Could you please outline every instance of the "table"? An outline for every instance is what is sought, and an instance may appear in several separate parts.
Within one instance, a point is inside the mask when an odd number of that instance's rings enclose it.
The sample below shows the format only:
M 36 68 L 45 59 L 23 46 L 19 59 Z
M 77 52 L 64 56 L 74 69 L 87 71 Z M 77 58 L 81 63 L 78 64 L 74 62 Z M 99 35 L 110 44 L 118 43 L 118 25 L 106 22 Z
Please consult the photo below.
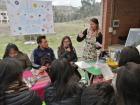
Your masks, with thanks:
M 49 86 L 51 82 L 51 81 L 47 73 L 44 74 L 47 75 L 37 81 L 31 88 L 31 90 L 32 90 L 36 91 L 38 95 L 39 95 L 42 100 L 44 100 L 45 92 L 45 87 Z M 27 78 L 32 77 L 34 76 L 31 71 L 24 71 L 23 74 L 23 78 Z
M 76 66 L 77 64 L 79 68 L 85 71 L 85 78 L 88 82 L 88 85 L 90 85 L 92 80 L 93 76 L 98 76 L 103 75 L 104 79 L 107 80 L 107 79 L 110 80 L 108 79 L 113 78 L 114 74 L 112 72 L 111 68 L 105 63 L 96 63 L 96 64 L 95 66 L 95 61 L 89 61 L 83 62 L 85 61 L 79 61 L 81 62 L 76 62 Z M 91 75 L 91 76 L 89 79 L 88 73 L 92 74 Z
M 90 67 L 85 69 L 86 71 L 96 76 L 98 76 L 102 74 L 101 69 L 99 68 L 97 68 L 93 66 L 95 63 L 95 61 L 88 61 L 90 62 L 85 62 L 89 64 L 89 65 L 93 65 Z
M 93 66 L 95 63 L 95 61 L 87 61 L 89 62 L 85 62 L 90 65 L 91 65 L 91 67 L 83 69 L 85 72 L 85 77 L 88 82 L 88 84 L 89 86 L 92 82 L 93 76 L 98 76 L 102 75 L 101 69 L 99 68 L 97 68 Z M 88 73 L 90 73 L 91 74 L 90 79 Z

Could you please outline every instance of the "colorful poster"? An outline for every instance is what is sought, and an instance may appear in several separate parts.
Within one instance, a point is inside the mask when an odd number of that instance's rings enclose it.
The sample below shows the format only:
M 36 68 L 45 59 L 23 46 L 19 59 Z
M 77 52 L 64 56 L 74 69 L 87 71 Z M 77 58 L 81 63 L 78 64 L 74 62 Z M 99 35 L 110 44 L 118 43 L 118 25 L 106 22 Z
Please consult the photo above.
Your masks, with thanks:
M 8 14 L 10 21 L 10 27 L 12 35 L 26 35 L 43 34 L 54 33 L 54 29 L 53 14 L 52 3 L 51 1 L 39 0 L 7 0 L 7 8 Z

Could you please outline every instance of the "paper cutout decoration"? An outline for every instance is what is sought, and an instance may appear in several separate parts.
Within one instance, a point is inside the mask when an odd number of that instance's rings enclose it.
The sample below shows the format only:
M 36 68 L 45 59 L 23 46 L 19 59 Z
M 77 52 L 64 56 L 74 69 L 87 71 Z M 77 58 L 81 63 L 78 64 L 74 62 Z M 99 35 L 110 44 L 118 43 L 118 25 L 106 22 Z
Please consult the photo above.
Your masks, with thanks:
M 10 21 L 10 27 L 12 35 L 26 35 L 43 34 L 54 33 L 54 28 L 53 15 L 52 2 L 50 1 L 28 0 L 7 0 L 7 9 Z

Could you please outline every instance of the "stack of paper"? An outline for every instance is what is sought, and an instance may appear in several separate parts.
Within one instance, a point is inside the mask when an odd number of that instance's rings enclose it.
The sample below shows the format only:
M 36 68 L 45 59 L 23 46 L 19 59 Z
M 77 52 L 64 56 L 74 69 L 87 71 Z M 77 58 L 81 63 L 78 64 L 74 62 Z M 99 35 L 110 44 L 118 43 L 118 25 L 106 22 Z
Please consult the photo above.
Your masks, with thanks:
M 113 78 L 114 76 L 114 75 L 110 67 L 106 64 L 100 64 L 102 65 L 98 66 L 101 70 L 103 76 L 105 80 L 109 80 Z
M 80 61 L 75 63 L 79 68 L 84 69 L 92 67 L 93 66 L 83 61 Z

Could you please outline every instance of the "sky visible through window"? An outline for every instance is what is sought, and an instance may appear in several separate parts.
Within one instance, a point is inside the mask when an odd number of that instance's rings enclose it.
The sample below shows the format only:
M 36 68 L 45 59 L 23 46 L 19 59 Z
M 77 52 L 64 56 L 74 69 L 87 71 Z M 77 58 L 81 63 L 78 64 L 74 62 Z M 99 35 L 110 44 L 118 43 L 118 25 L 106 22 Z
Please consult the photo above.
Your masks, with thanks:
M 52 0 L 54 6 L 55 5 L 61 5 L 72 6 L 77 7 L 81 6 L 81 0 Z M 101 0 L 96 0 L 96 2 L 101 2 Z

